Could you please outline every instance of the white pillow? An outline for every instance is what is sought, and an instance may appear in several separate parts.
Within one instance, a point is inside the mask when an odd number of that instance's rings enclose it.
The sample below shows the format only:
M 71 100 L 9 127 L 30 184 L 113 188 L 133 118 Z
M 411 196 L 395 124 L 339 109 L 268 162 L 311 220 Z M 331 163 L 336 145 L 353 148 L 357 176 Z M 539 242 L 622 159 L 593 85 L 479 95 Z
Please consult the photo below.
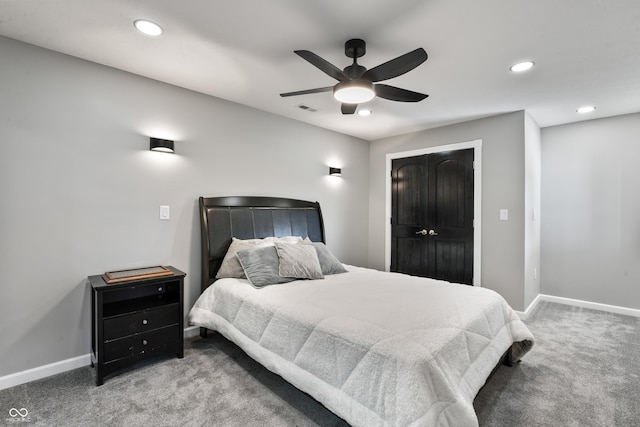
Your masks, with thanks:
M 295 244 L 303 242 L 303 239 L 299 236 L 283 236 L 281 237 L 267 237 L 263 239 L 264 241 L 276 243 L 274 242 L 277 242 Z

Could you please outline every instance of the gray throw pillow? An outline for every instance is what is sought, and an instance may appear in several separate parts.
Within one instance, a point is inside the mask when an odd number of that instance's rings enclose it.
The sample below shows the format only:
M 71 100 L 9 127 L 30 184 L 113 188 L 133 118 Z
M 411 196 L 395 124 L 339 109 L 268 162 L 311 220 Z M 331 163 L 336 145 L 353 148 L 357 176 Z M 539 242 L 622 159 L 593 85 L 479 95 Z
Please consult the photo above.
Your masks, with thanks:
M 317 252 L 313 246 L 301 244 L 291 244 L 276 242 L 275 245 L 279 261 L 279 275 L 282 277 L 292 277 L 300 279 L 320 279 L 324 278 L 318 257 Z
M 284 277 L 279 276 L 279 260 L 276 248 L 274 246 L 262 247 L 263 248 L 241 250 L 236 253 L 237 258 L 242 267 L 247 278 L 252 285 L 257 287 L 261 287 L 273 284 L 286 283 L 297 279 L 294 278 Z
M 313 245 L 316 249 L 319 261 L 323 275 L 329 275 L 343 273 L 348 272 L 343 265 L 322 242 L 311 242 L 309 243 L 305 241 L 304 244 Z
M 236 253 L 241 250 L 252 249 L 274 244 L 271 242 L 267 242 L 262 239 L 248 239 L 244 240 L 233 237 L 230 245 L 221 264 L 220 268 L 216 275 L 216 279 L 227 278 L 246 278 L 246 276 L 241 265 L 236 257 Z
M 276 242 L 297 243 L 303 242 L 301 236 L 284 236 L 282 237 L 269 237 L 262 239 L 239 239 L 235 237 L 232 237 L 232 241 L 224 257 L 220 267 L 216 275 L 216 279 L 227 278 L 247 278 L 235 254 L 240 250 L 251 249 L 260 247 L 271 246 Z

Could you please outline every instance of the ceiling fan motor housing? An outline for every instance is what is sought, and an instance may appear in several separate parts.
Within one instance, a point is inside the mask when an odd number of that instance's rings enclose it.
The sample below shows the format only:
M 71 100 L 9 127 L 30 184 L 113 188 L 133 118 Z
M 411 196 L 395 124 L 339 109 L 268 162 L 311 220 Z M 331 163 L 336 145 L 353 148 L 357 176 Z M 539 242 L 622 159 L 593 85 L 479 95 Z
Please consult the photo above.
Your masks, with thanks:
M 360 39 L 349 39 L 345 44 L 345 55 L 350 58 L 359 58 L 363 56 L 366 52 L 366 44 L 364 40 Z
M 351 79 L 357 79 L 361 77 L 367 70 L 367 68 L 358 64 L 355 64 L 348 66 L 343 69 L 344 73 Z

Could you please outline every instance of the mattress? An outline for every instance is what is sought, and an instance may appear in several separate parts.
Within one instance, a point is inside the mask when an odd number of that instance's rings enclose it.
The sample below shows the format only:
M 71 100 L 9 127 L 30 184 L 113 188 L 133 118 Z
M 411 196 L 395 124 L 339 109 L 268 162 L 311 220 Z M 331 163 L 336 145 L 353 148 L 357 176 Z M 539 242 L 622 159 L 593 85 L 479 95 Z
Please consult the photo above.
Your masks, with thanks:
M 513 347 L 517 359 L 532 346 L 534 338 L 523 322 L 500 295 L 488 289 L 350 266 L 346 266 L 350 272 L 327 276 L 319 280 L 299 280 L 284 284 L 255 288 L 245 279 L 220 279 L 207 288 L 197 300 L 189 315 L 189 323 L 217 331 L 236 344 L 257 361 L 315 399 L 354 426 L 477 426 L 478 422 L 473 407 L 473 399 L 505 352 Z

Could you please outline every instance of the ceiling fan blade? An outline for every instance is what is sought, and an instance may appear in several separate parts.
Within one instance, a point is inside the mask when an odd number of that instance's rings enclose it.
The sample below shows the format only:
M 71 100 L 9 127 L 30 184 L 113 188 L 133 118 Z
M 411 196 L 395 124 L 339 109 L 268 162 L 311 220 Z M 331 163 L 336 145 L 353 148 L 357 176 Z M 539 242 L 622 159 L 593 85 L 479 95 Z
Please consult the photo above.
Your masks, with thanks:
M 404 102 L 418 102 L 428 97 L 428 95 L 403 89 L 396 87 L 384 84 L 375 84 L 375 92 L 377 96 L 388 100 Z
M 358 104 L 349 104 L 343 103 L 342 102 L 341 109 L 342 114 L 354 114 L 357 108 Z
M 363 74 L 361 78 L 367 80 L 374 82 L 390 79 L 401 75 L 415 68 L 424 62 L 429 57 L 423 48 L 419 48 L 370 69 Z
M 328 92 L 333 90 L 333 86 L 328 86 L 330 87 L 326 87 L 311 89 L 298 91 L 285 93 L 281 93 L 280 95 L 281 97 L 285 97 L 310 94 L 325 92 Z
M 295 53 L 322 71 L 331 77 L 339 81 L 345 81 L 350 79 L 343 71 L 319 56 L 309 51 L 305 50 L 297 50 L 293 52 Z

